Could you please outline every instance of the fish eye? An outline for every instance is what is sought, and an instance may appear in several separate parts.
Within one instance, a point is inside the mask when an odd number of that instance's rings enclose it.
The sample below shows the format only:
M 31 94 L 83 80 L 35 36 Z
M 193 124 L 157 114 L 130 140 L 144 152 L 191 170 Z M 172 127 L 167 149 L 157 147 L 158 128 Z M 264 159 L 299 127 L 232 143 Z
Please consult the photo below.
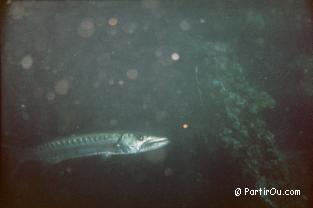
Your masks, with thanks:
M 138 139 L 139 141 L 143 141 L 144 140 L 144 136 L 139 136 Z

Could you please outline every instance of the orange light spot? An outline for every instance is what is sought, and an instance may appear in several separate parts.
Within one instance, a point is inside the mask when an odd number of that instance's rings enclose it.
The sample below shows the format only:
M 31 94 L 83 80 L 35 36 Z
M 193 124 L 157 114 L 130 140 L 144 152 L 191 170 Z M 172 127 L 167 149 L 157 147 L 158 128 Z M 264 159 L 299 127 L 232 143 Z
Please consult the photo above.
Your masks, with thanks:
M 182 128 L 187 129 L 189 127 L 188 124 L 184 123 L 186 124 L 182 124 Z

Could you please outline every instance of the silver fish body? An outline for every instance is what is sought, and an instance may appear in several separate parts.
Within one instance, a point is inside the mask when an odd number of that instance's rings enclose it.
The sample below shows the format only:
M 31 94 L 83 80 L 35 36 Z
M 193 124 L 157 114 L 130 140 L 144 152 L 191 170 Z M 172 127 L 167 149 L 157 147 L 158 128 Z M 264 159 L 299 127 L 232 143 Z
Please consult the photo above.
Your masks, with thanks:
M 134 154 L 154 150 L 162 147 L 168 144 L 169 140 L 164 137 L 153 136 L 140 133 L 118 132 L 113 132 L 111 133 L 98 133 L 74 136 L 66 137 L 62 138 L 30 148 L 25 155 L 24 160 L 37 160 L 51 164 L 55 164 L 67 160 L 77 158 L 100 155 L 107 157 L 113 155 Z

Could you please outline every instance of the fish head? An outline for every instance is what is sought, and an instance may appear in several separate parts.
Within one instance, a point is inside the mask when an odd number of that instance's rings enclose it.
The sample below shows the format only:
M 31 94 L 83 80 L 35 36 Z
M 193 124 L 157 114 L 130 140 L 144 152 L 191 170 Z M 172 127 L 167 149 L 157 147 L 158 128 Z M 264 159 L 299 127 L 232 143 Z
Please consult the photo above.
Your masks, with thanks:
M 155 150 L 161 148 L 165 146 L 169 143 L 169 139 L 165 137 L 154 136 L 150 135 L 138 134 L 128 134 L 123 136 L 122 141 L 122 145 L 127 148 L 127 153 L 138 153 L 150 151 Z

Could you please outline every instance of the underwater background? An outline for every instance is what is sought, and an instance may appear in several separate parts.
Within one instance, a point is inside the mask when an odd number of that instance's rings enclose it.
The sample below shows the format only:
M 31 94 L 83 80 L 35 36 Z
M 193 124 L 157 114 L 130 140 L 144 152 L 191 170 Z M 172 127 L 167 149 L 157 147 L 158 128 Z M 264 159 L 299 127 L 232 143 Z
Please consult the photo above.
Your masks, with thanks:
M 1 62 L 2 123 L 1 139 L 2 185 L 1 204 L 5 207 L 179 207 L 293 207 L 308 208 L 313 206 L 313 53 L 312 2 L 303 0 L 295 0 L 266 2 L 256 0 L 168 1 L 152 0 L 126 1 L 7 1 L 2 27 Z M 163 149 L 136 155 L 111 157 L 105 160 L 95 157 L 89 157 L 67 161 L 51 166 L 34 161 L 20 164 L 24 149 L 68 135 L 121 130 L 134 131 L 163 135 L 172 142 Z M 235 196 L 234 192 L 237 187 L 251 189 L 268 188 L 301 190 L 301 196 Z

